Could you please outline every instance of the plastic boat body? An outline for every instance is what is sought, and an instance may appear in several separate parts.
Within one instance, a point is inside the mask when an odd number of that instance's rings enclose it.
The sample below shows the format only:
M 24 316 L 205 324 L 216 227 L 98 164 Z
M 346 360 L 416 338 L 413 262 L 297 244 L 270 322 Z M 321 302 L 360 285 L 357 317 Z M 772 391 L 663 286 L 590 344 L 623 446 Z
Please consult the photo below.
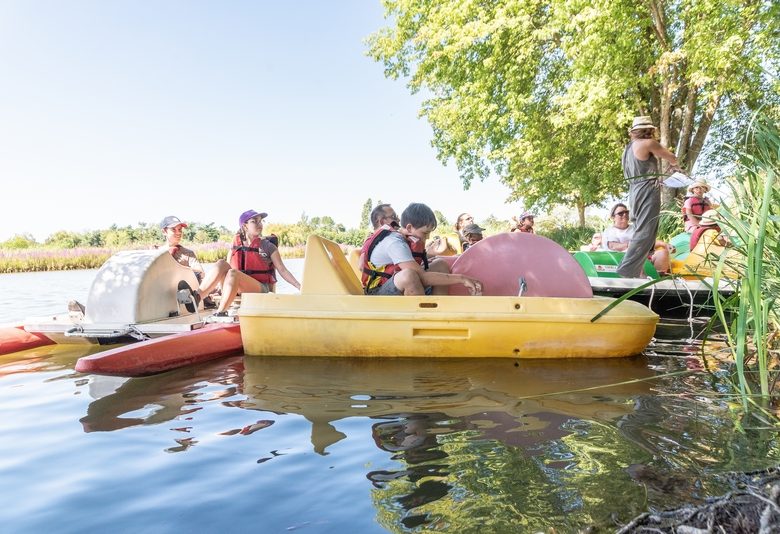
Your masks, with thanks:
M 207 324 L 203 308 L 181 298 L 182 291 L 187 295 L 199 284 L 192 270 L 177 263 L 166 250 L 137 250 L 116 253 L 100 268 L 92 284 L 84 313 L 76 312 L 50 316 L 28 318 L 23 324 L 0 328 L 0 354 L 13 353 L 51 343 L 64 344 L 123 345 L 79 359 L 75 367 L 78 372 L 123 376 L 142 376 L 242 352 L 240 331 L 238 323 Z
M 239 325 L 214 323 L 194 331 L 175 334 L 115 348 L 102 352 L 80 358 L 76 364 L 75 370 L 84 373 L 121 376 L 144 376 L 222 357 L 241 353 L 242 347 Z
M 0 326 L 0 354 L 7 354 L 51 343 L 66 344 L 106 344 L 125 343 L 196 330 L 204 326 L 206 316 L 201 305 L 179 303 L 178 294 L 184 287 L 187 293 L 199 284 L 192 270 L 177 263 L 166 250 L 137 250 L 120 252 L 111 257 L 99 270 L 91 286 L 84 313 L 74 311 L 46 316 L 29 317 L 20 325 Z
M 692 255 L 689 250 L 690 235 L 683 233 L 670 240 L 677 253 L 672 259 L 672 274 L 676 275 L 674 279 L 660 281 L 636 293 L 629 298 L 649 306 L 662 315 L 709 315 L 713 308 L 713 289 L 714 283 L 709 265 L 697 249 Z M 579 251 L 574 253 L 574 257 L 586 273 L 595 295 L 613 297 L 619 297 L 646 284 L 651 280 L 657 280 L 661 278 L 650 261 L 646 260 L 644 267 L 646 278 L 622 278 L 617 273 L 617 268 L 624 256 L 624 252 L 600 251 L 591 252 Z M 730 297 L 738 287 L 738 281 L 732 278 L 721 278 L 718 285 L 718 293 L 723 297 Z
M 450 295 L 410 297 L 365 296 L 353 270 L 336 244 L 317 236 L 310 236 L 307 246 L 301 295 L 245 294 L 239 311 L 245 355 L 273 356 L 425 357 L 586 358 L 624 357 L 640 353 L 652 339 L 659 316 L 636 302 L 622 302 L 596 321 L 591 320 L 615 299 L 592 296 L 587 278 L 572 257 L 563 249 L 546 238 L 516 233 L 492 236 L 471 247 L 452 264 L 452 272 L 468 273 L 482 281 L 485 296 L 451 294 L 463 290 L 453 286 Z M 523 296 L 517 296 L 520 284 L 529 288 Z

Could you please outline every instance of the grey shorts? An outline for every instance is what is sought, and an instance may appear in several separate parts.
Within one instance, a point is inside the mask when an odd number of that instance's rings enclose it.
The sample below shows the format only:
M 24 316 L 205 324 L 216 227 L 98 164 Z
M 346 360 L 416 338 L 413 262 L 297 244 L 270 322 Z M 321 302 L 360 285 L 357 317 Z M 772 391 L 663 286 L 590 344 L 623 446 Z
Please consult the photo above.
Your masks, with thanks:
M 374 288 L 365 292 L 367 295 L 390 296 L 394 296 L 403 295 L 402 291 L 398 289 L 394 283 L 394 274 L 392 278 L 380 286 Z M 425 287 L 425 295 L 432 295 L 432 286 Z

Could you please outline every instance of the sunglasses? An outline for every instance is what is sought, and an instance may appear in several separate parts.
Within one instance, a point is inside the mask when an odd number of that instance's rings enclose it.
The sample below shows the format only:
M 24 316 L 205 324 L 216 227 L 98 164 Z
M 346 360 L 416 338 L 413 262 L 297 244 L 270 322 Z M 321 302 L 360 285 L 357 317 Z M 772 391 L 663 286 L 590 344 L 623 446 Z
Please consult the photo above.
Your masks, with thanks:
M 616 216 L 620 217 L 627 216 L 629 213 L 628 209 L 623 211 L 619 211 L 614 213 L 613 216 Z

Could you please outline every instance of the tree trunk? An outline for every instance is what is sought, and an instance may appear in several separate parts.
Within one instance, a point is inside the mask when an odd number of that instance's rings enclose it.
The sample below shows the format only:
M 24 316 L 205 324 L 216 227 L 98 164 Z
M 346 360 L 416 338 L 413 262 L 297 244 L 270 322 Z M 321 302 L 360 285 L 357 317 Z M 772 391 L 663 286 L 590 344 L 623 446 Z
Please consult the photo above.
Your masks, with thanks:
M 688 151 L 690 146 L 694 120 L 696 109 L 696 99 L 698 91 L 695 87 L 688 87 L 688 91 L 683 114 L 683 119 L 680 138 L 677 148 L 677 156 L 680 166 L 690 172 L 692 165 L 688 165 Z
M 695 134 L 689 150 L 686 163 L 688 169 L 693 169 L 696 161 L 700 153 L 709 131 L 715 114 L 718 108 L 721 95 L 713 94 L 704 111 L 698 128 Z
M 581 198 L 576 200 L 576 206 L 578 214 L 579 222 L 579 227 L 585 227 L 585 205 Z

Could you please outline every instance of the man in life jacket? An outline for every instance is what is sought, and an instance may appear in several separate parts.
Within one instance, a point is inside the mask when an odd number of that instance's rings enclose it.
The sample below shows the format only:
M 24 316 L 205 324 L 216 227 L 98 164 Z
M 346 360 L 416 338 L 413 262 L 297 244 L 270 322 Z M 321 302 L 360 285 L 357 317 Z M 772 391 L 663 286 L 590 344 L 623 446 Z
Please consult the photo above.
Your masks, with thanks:
M 399 226 L 399 219 L 395 211 L 390 204 L 385 203 L 383 204 L 378 204 L 372 211 L 370 215 L 371 222 L 374 230 L 375 231 L 383 225 L 387 225 L 397 229 Z
M 688 191 L 692 195 L 686 199 L 682 207 L 683 219 L 686 232 L 692 233 L 700 223 L 703 214 L 714 207 L 705 195 L 710 189 L 710 187 L 703 178 L 698 178 L 688 187 Z
M 367 295 L 403 295 L 448 294 L 447 285 L 463 284 L 473 296 L 481 294 L 482 286 L 480 282 L 467 276 L 450 273 L 447 263 L 442 260 L 433 260 L 429 265 L 425 251 L 425 242 L 437 225 L 434 213 L 426 204 L 412 203 L 403 211 L 398 229 L 394 225 L 392 220 L 388 223 L 383 223 L 365 242 L 361 251 L 360 264 L 364 289 Z

